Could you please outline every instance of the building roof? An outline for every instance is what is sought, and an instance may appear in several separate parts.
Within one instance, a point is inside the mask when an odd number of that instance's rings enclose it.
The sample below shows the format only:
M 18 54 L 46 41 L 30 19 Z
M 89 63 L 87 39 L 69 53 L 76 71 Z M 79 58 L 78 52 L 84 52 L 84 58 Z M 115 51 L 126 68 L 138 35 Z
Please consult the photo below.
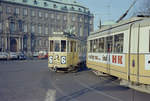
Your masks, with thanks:
M 72 12 L 84 14 L 88 14 L 90 13 L 88 8 L 85 7 L 75 0 L 1 0 L 3 1 L 13 3 L 21 4 L 31 6 L 44 8 L 56 10 L 59 10 L 67 12 Z

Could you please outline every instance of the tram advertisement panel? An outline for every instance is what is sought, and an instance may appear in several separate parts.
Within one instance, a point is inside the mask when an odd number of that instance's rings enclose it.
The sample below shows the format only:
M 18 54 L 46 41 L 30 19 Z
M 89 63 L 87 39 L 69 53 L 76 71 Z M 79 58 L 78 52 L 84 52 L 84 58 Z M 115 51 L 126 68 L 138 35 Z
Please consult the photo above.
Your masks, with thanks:
M 89 61 L 100 62 L 106 64 L 110 64 L 120 66 L 125 67 L 125 54 L 110 54 L 96 53 L 88 53 L 88 59 Z

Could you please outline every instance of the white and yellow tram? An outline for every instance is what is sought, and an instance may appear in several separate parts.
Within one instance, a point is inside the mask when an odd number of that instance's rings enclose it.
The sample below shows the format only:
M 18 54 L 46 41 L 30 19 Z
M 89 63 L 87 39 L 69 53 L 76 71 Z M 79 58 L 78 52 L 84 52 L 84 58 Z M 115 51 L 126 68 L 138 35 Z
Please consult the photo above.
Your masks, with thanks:
M 87 67 L 93 69 L 97 73 L 102 72 L 100 73 L 105 73 L 110 75 L 118 77 L 120 79 L 130 87 L 133 88 L 141 90 L 150 93 L 150 18 L 146 17 L 133 17 L 133 18 L 126 20 L 120 22 L 112 25 L 103 27 L 96 32 L 91 33 L 91 34 L 88 38 L 88 43 L 87 41 L 88 46 L 87 59 L 86 61 Z
M 84 46 L 86 46 L 86 41 L 82 41 L 77 37 L 72 34 L 61 32 L 54 32 L 54 34 L 52 34 L 49 38 L 49 44 L 50 48 L 49 46 L 48 59 L 48 65 L 49 69 L 56 72 L 57 71 L 67 71 L 75 69 L 81 65 L 81 64 L 85 63 L 86 58 L 86 54 Z M 80 46 L 84 45 L 83 47 Z

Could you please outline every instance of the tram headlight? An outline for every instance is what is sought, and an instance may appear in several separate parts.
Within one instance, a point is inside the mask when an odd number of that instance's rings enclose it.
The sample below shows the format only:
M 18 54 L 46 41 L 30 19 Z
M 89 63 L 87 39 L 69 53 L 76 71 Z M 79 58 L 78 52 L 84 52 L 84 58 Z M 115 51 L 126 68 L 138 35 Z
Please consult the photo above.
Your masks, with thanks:
M 61 64 L 66 64 L 66 56 L 61 56 Z
M 55 59 L 56 57 L 56 60 L 59 60 L 59 55 L 56 55 Z
M 53 56 L 49 56 L 49 63 L 52 64 L 53 64 Z

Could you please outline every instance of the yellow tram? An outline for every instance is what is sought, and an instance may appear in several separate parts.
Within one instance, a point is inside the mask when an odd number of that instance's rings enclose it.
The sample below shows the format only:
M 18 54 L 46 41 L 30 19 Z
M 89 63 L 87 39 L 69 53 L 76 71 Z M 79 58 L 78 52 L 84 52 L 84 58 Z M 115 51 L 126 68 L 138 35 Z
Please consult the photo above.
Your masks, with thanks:
M 87 67 L 92 69 L 94 70 L 96 74 L 103 73 L 118 77 L 121 81 L 121 85 L 122 84 L 135 89 L 150 93 L 150 18 L 146 17 L 133 17 L 133 18 L 126 20 L 124 20 L 118 23 L 111 25 L 102 27 L 102 28 L 95 32 L 91 33 L 91 34 L 88 38 L 88 40 L 87 45 L 88 43 L 87 58 L 86 62 Z
M 80 38 L 76 37 L 75 35 L 63 32 L 54 32 L 49 38 L 49 44 L 48 61 L 48 65 L 49 69 L 56 72 L 59 71 L 68 71 L 73 70 L 80 66 L 81 64 L 85 63 L 86 58 L 85 55 L 86 57 L 85 47 L 84 47 L 86 43 L 86 41 L 81 41 Z M 82 46 L 83 44 L 84 46 Z

